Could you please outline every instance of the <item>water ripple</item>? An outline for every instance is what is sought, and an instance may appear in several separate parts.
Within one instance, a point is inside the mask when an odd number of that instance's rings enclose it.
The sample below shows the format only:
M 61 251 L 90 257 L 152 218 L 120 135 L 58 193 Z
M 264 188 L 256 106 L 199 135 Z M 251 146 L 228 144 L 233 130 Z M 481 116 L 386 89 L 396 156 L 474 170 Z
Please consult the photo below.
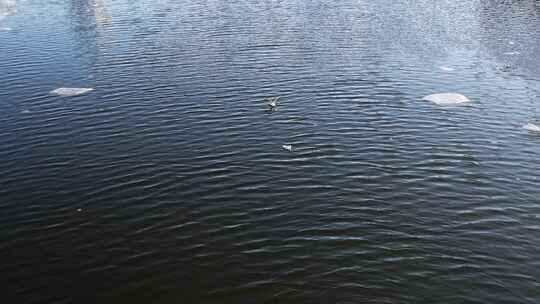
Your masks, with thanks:
M 316 303 L 538 303 L 540 227 L 538 139 L 520 127 L 535 118 L 540 88 L 537 54 L 539 10 L 534 1 L 401 1 L 374 3 L 366 1 L 237 1 L 97 0 L 16 2 L 17 12 L 4 17 L 0 0 L 0 26 L 14 29 L 0 32 L 0 101 L 4 106 L 0 117 L 1 249 L 3 284 L 17 303 L 121 302 L 190 303 L 253 302 Z M 421 100 L 427 94 L 456 91 L 472 98 L 470 106 L 440 107 Z M 59 87 L 93 87 L 93 93 L 66 99 L 47 93 Z M 281 96 L 276 112 L 267 110 L 266 97 Z M 283 150 L 282 145 L 292 145 L 292 151 Z

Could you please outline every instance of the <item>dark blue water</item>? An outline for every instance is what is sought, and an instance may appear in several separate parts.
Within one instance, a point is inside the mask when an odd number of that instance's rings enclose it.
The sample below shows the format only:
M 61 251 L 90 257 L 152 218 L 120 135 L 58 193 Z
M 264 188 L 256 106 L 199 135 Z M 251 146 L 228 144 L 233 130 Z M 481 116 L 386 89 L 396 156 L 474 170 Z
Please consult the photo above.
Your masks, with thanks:
M 220 0 L 198 1 L 168 0 L 0 0 L 0 282 L 5 303 L 540 303 L 540 137 L 521 128 L 538 118 L 540 103 L 540 3 L 536 1 L 428 1 Z M 446 91 L 463 93 L 473 101 L 466 106 L 442 107 L 421 100 L 424 95 Z M 95 91 L 77 97 L 61 97 L 48 93 L 60 87 L 90 87 Z M 280 95 L 277 111 L 268 111 L 265 98 Z M 292 152 L 281 148 L 292 144 Z

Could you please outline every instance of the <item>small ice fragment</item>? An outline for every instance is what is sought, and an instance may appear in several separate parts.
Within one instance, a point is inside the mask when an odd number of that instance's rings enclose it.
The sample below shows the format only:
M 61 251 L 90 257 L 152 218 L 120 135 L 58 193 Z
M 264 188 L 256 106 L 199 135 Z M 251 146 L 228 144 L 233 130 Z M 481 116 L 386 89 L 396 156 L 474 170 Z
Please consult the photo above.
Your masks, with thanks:
M 458 93 L 440 93 L 436 94 L 433 94 L 423 97 L 423 100 L 429 101 L 439 105 L 452 105 L 465 103 L 470 102 L 470 99 L 463 95 Z
M 531 123 L 527 123 L 527 124 L 523 126 L 524 129 L 528 131 L 533 132 L 540 133 L 540 126 Z
M 49 93 L 64 97 L 68 97 L 81 95 L 90 92 L 94 90 L 93 88 L 57 88 Z
M 292 152 L 292 145 L 283 145 L 282 148 L 288 151 Z
M 442 66 L 438 68 L 442 69 L 440 70 L 451 72 L 451 71 L 455 71 L 455 69 L 451 67 L 443 66 Z
M 512 45 L 516 44 L 512 41 L 507 42 L 510 44 L 508 45 Z

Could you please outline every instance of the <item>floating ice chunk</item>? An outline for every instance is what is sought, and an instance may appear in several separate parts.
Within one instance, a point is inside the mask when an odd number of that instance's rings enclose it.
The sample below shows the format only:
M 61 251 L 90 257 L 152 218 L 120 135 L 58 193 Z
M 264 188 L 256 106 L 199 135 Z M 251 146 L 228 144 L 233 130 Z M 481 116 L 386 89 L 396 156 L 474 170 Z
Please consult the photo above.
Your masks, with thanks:
M 52 94 L 65 97 L 76 96 L 84 94 L 94 90 L 93 88 L 59 88 L 49 92 Z
M 293 145 L 283 145 L 282 148 L 290 152 L 292 152 L 293 147 L 291 146 Z
M 451 67 L 444 66 L 440 66 L 439 68 L 444 71 L 451 72 L 451 71 L 455 71 L 455 69 Z
M 528 123 L 522 127 L 525 129 L 531 132 L 540 133 L 540 126 L 537 125 L 532 123 Z
M 512 41 L 508 41 L 509 46 L 510 45 L 514 45 L 515 43 Z
M 465 103 L 470 102 L 470 99 L 463 95 L 458 93 L 440 93 L 436 94 L 433 94 L 423 97 L 423 100 L 429 101 L 439 105 L 452 105 Z

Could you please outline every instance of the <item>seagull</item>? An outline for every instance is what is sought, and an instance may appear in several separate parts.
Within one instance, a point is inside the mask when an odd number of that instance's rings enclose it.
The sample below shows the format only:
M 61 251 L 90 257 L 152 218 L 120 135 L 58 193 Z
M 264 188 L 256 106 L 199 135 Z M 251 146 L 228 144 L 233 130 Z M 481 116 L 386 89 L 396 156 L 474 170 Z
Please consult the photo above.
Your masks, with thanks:
M 511 71 L 513 67 L 511 67 L 513 66 L 509 64 L 505 64 L 498 69 L 503 72 L 507 72 Z
M 278 96 L 276 97 L 271 97 L 267 98 L 268 103 L 267 103 L 271 111 L 274 111 L 277 107 L 277 102 L 280 97 Z
M 292 152 L 293 147 L 291 146 L 293 145 L 283 145 L 282 148 L 290 152 Z

